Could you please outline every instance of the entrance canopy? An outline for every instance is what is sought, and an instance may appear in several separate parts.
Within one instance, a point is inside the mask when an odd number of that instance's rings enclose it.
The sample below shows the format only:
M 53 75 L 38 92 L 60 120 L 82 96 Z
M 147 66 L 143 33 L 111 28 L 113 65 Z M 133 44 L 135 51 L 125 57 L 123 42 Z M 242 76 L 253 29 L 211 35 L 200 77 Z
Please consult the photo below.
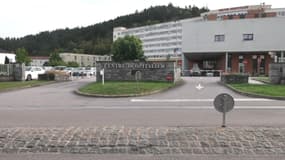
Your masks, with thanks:
M 186 58 L 191 61 L 198 61 L 205 60 L 216 59 L 221 56 L 225 55 L 225 53 L 184 53 L 185 58 Z

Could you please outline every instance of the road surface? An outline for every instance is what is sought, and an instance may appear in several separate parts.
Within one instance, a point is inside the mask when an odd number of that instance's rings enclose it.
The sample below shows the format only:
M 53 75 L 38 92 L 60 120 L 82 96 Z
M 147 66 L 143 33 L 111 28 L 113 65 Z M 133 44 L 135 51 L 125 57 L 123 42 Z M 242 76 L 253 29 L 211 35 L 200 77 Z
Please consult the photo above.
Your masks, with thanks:
M 128 98 L 113 98 L 109 99 L 103 98 L 84 97 L 74 94 L 73 91 L 81 86 L 93 81 L 95 79 L 85 79 L 68 82 L 59 83 L 38 87 L 3 93 L 0 93 L 0 127 L 58 127 L 81 126 L 86 127 L 111 125 L 138 126 L 214 126 L 219 126 L 221 123 L 222 115 L 215 110 L 213 106 L 213 100 L 219 93 L 230 93 L 235 99 L 235 109 L 227 115 L 227 125 L 232 126 L 285 126 L 285 101 L 250 98 L 236 94 L 224 87 L 217 84 L 218 79 L 211 77 L 200 78 L 198 77 L 184 77 L 186 84 L 163 93 L 156 94 L 142 97 Z M 204 88 L 200 90 L 195 88 L 200 83 Z

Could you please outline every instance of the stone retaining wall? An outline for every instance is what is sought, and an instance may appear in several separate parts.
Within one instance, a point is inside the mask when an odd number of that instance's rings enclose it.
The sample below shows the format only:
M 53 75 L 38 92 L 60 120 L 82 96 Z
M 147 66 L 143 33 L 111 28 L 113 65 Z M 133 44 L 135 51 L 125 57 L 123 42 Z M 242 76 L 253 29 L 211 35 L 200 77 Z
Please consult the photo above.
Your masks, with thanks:
M 0 81 L 21 81 L 25 80 L 25 65 L 23 64 L 2 64 L 4 65 L 0 65 Z
M 102 80 L 102 76 L 100 73 L 101 70 L 104 69 L 104 75 L 105 81 L 134 81 L 138 79 L 141 81 L 169 81 L 171 82 L 176 81 L 180 78 L 180 74 L 174 62 L 126 62 L 122 63 L 110 62 L 98 62 L 97 65 L 97 81 L 101 81 Z M 141 72 L 139 76 L 138 72 Z M 136 77 L 136 72 L 137 74 L 137 78 Z
M 269 65 L 269 74 L 270 82 L 274 84 L 285 84 L 285 63 L 273 63 Z

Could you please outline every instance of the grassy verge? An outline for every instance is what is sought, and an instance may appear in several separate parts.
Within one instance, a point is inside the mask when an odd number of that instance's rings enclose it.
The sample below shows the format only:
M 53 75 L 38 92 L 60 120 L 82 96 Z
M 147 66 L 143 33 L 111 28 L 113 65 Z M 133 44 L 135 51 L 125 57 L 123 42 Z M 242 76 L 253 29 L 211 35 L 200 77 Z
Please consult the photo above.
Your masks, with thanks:
M 151 92 L 168 88 L 173 86 L 174 85 L 173 83 L 159 82 L 112 82 L 105 82 L 105 85 L 102 85 L 102 83 L 95 83 L 97 82 L 86 85 L 78 90 L 81 92 L 90 94 L 107 95 L 126 95 L 141 94 L 149 92 Z
M 29 87 L 38 85 L 49 82 L 47 81 L 38 81 L 34 80 L 32 81 L 22 81 L 24 82 L 20 81 L 4 82 L 0 82 L 0 91 L 1 91 L 12 89 L 16 89 L 18 88 Z
M 239 91 L 248 93 L 262 95 L 276 97 L 285 97 L 285 85 L 272 85 L 268 84 L 264 85 L 246 84 L 230 84 L 230 86 Z

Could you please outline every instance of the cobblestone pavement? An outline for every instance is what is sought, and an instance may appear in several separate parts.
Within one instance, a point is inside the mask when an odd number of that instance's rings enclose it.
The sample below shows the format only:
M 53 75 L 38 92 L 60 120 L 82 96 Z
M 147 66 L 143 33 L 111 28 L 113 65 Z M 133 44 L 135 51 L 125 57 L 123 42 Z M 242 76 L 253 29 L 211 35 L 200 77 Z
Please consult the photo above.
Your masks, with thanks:
M 206 154 L 241 155 L 285 155 L 285 128 L 255 128 L 251 127 L 245 128 L 208 128 L 174 127 L 149 128 L 147 127 L 111 127 L 79 128 L 72 127 L 68 128 L 0 128 L 0 153 L 71 153 L 94 154 L 171 154 L 184 154 L 199 155 Z

